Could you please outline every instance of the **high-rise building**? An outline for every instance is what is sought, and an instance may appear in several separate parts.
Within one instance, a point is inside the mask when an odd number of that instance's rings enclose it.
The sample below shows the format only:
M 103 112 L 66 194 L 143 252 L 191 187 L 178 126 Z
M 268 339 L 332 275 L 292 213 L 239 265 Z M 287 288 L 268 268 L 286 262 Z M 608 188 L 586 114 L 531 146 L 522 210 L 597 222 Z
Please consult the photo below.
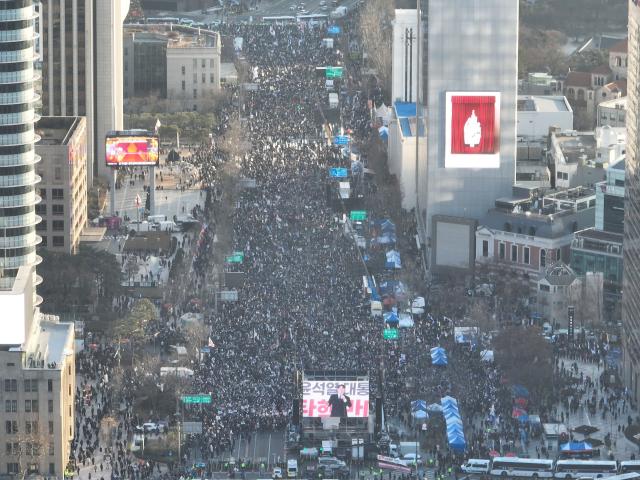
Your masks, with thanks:
M 129 0 L 42 0 L 41 26 L 43 73 L 43 114 L 51 116 L 83 116 L 87 117 L 88 173 L 88 185 L 92 185 L 93 175 L 105 176 L 109 173 L 104 163 L 104 137 L 109 130 L 122 130 L 123 88 L 123 69 L 122 23 L 129 9 Z
M 640 368 L 640 157 L 640 96 L 638 92 L 640 85 L 640 2 L 636 0 L 629 0 L 628 47 L 628 65 L 627 69 L 628 93 L 626 118 L 627 140 L 625 165 L 626 169 L 625 188 L 623 254 L 623 284 L 622 305 L 624 381 L 633 398 L 637 401 L 639 396 Z
M 39 198 L 35 189 L 39 179 L 34 167 L 40 159 L 35 153 L 34 145 L 38 138 L 33 127 L 38 118 L 33 109 L 37 98 L 33 88 L 36 33 L 34 22 L 36 14 L 32 0 L 0 0 L 0 313 L 0 389 L 4 405 L 0 412 L 0 424 L 4 425 L 3 436 L 6 448 L 0 449 L 0 464 L 3 472 L 23 478 L 30 473 L 62 478 L 70 452 L 70 445 L 74 432 L 75 365 L 73 325 L 59 322 L 57 317 L 40 314 L 38 305 L 41 301 L 34 289 L 41 280 L 35 273 L 35 267 L 41 260 L 36 254 L 36 246 L 40 241 L 35 227 L 40 220 L 35 211 Z
M 392 60 L 392 100 L 413 103 L 417 101 L 418 88 L 417 88 L 419 64 L 417 38 L 417 12 L 414 1 L 413 8 L 396 8 L 393 25 Z
M 418 168 L 418 190 L 419 226 L 425 242 L 430 248 L 430 263 L 433 268 L 471 268 L 474 260 L 474 238 L 477 221 L 493 206 L 497 198 L 510 195 L 515 179 L 518 46 L 518 2 L 511 0 L 487 0 L 472 2 L 465 0 L 429 0 L 425 13 L 427 21 L 425 56 L 424 103 L 426 107 L 427 155 L 420 158 Z
M 93 28 L 95 33 L 94 42 L 94 71 L 95 77 L 94 84 L 95 90 L 94 107 L 94 136 L 95 140 L 94 161 L 96 175 L 107 178 L 111 172 L 105 161 L 105 137 L 108 131 L 123 130 L 123 104 L 124 100 L 123 81 L 123 22 L 129 10 L 130 0 L 93 0 L 94 16 Z
M 85 116 L 87 123 L 86 133 L 88 150 L 87 182 L 90 187 L 93 181 L 94 139 L 94 90 L 93 86 L 94 78 L 93 58 L 94 54 L 93 33 L 93 0 L 43 0 L 41 16 L 42 72 L 42 111 L 45 116 Z

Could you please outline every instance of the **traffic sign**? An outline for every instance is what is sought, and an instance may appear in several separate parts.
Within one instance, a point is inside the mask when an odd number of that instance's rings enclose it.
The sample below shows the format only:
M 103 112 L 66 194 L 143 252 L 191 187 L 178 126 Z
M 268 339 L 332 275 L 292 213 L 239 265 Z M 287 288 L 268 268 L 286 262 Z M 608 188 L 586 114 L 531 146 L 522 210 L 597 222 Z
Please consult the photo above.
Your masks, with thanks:
M 181 398 L 182 402 L 186 404 L 211 404 L 211 395 L 207 394 L 200 394 L 196 395 L 183 395 Z
M 355 210 L 350 212 L 350 220 L 353 221 L 363 221 L 367 219 L 367 213 L 368 212 L 364 211 Z
M 386 340 L 394 340 L 398 339 L 399 335 L 399 333 L 398 329 L 384 329 L 383 332 L 383 338 Z
M 343 68 L 341 67 L 326 67 L 325 74 L 326 78 L 332 79 L 337 78 L 342 78 L 343 72 Z
M 346 168 L 330 168 L 329 171 L 330 176 L 334 178 L 344 178 L 348 177 L 348 169 Z
M 334 137 L 334 144 L 337 145 L 347 145 L 349 142 L 349 137 L 346 135 L 338 135 Z
M 242 263 L 244 258 L 244 253 L 240 251 L 234 251 L 233 253 L 225 258 L 225 262 L 228 263 Z

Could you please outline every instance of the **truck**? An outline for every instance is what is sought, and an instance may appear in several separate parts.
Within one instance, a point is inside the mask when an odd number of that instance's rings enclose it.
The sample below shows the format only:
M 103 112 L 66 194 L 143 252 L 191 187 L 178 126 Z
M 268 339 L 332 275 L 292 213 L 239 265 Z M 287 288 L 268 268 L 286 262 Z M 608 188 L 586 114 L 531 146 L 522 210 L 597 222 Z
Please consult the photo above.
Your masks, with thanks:
M 347 12 L 347 7 L 345 6 L 339 6 L 334 10 L 330 13 L 331 18 L 342 18 L 346 16 Z
M 399 452 L 400 456 L 403 456 L 407 454 L 412 453 L 414 454 L 420 450 L 419 442 L 400 442 L 399 445 Z
M 298 463 L 296 459 L 288 459 L 287 462 L 287 477 L 290 478 L 297 478 L 298 472 Z
M 332 109 L 337 108 L 339 105 L 339 101 L 338 94 L 333 92 L 329 94 L 329 107 Z

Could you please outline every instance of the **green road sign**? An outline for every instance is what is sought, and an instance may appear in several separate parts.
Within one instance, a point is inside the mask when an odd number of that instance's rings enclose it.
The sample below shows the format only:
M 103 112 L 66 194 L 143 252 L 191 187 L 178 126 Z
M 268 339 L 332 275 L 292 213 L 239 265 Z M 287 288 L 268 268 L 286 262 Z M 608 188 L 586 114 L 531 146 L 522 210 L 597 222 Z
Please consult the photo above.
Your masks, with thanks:
M 350 213 L 350 217 L 351 221 L 363 221 L 367 219 L 367 212 L 365 211 L 351 211 Z
M 207 394 L 200 394 L 198 395 L 182 395 L 181 399 L 184 404 L 211 404 L 211 395 Z
M 325 74 L 327 79 L 343 78 L 342 77 L 343 73 L 343 68 L 341 67 L 326 67 Z
M 383 338 L 386 340 L 394 340 L 398 339 L 399 335 L 399 333 L 398 329 L 384 329 L 383 332 Z
M 225 258 L 226 263 L 242 263 L 244 258 L 244 253 L 240 251 L 234 251 L 233 253 Z

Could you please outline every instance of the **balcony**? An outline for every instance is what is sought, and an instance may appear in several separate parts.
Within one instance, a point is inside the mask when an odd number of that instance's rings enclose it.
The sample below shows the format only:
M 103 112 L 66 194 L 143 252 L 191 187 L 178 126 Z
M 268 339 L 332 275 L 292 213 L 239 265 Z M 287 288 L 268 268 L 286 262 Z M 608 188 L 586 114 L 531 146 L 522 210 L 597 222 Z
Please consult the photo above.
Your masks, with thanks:
M 14 125 L 26 123 L 33 123 L 37 122 L 41 118 L 35 113 L 33 109 L 22 112 L 16 113 L 0 114 L 0 126 L 5 125 Z
M 0 238 L 0 249 L 15 248 L 20 248 L 30 246 L 37 245 L 41 243 L 41 237 L 38 236 L 34 230 L 33 232 L 28 234 L 12 237 L 8 237 Z
M 19 195 L 3 196 L 0 193 L 0 208 L 5 208 L 25 206 L 34 205 L 40 202 L 40 197 L 35 194 L 35 190 L 31 192 Z
M 16 256 L 4 258 L 3 261 L 4 265 L 2 266 L 5 268 L 18 268 L 24 265 L 36 265 L 41 263 L 42 259 L 35 252 L 22 256 Z
M 33 88 L 31 88 L 20 92 L 0 93 L 0 105 L 9 105 L 23 103 L 34 102 L 39 98 L 34 92 Z
M 10 30 L 0 31 L 0 42 L 22 41 L 36 38 L 36 34 L 33 27 L 29 27 L 18 30 Z M 2 15 L 0 12 L 0 18 Z
M 33 60 L 34 54 L 34 47 L 32 46 L 21 50 L 5 51 L 0 51 L 0 62 L 2 63 L 21 62 L 25 62 Z
M 6 155 L 0 155 L 0 167 L 8 167 L 20 165 L 31 165 L 39 163 L 41 159 L 41 157 L 35 154 L 33 150 L 32 151 L 20 154 Z M 0 175 L 2 172 L 0 169 Z
M 31 143 L 37 141 L 35 140 L 36 136 L 34 130 L 30 130 L 25 132 L 12 134 L 0 134 L 0 145 L 6 146 L 15 145 L 23 145 Z
M 36 19 L 38 15 L 36 14 L 34 5 L 18 9 L 0 10 L 0 21 L 6 21 L 25 20 Z
M 32 68 L 28 68 L 23 70 L 11 72 L 0 72 L 0 83 L 17 83 L 30 81 L 35 80 L 37 76 Z
M 40 182 L 41 178 L 33 171 L 20 174 L 12 175 L 0 176 L 0 187 L 10 187 L 30 185 Z

